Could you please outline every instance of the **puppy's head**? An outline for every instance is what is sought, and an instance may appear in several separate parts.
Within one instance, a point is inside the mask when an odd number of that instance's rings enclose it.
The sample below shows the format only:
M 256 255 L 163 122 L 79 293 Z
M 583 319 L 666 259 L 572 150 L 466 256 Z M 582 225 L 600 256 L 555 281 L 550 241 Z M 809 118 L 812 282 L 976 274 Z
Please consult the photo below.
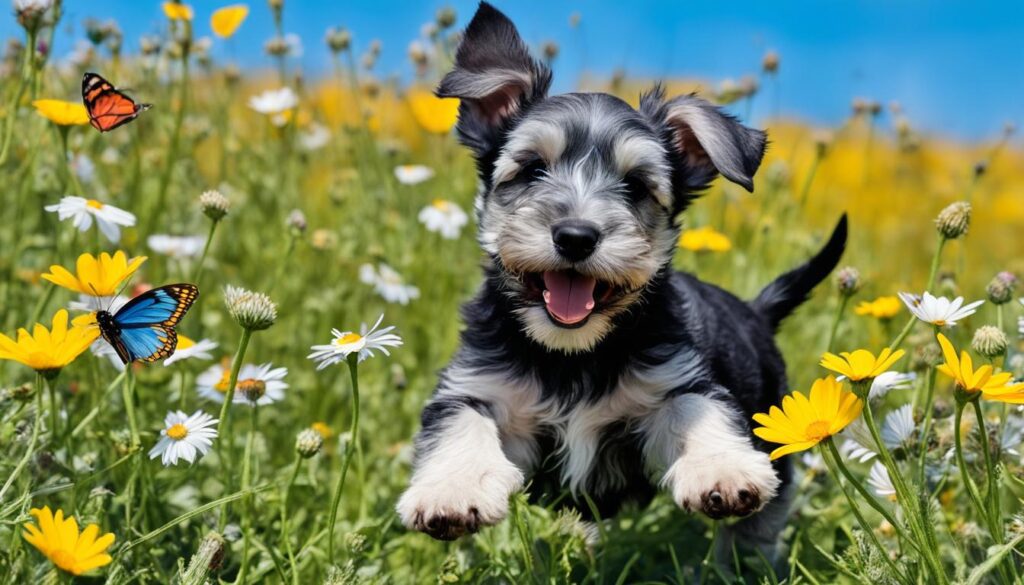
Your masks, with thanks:
M 454 69 L 441 81 L 438 96 L 461 98 L 457 131 L 461 140 L 476 156 L 481 187 L 476 204 L 482 246 L 490 257 L 527 335 L 550 349 L 572 352 L 589 351 L 616 326 L 616 318 L 641 301 L 645 287 L 670 263 L 678 235 L 677 216 L 718 173 L 749 190 L 765 147 L 765 133 L 745 127 L 704 100 L 691 95 L 665 100 L 659 87 L 641 98 L 639 111 L 612 95 L 575 93 L 548 97 L 551 71 L 532 58 L 512 23 L 491 5 L 482 2 L 458 49 Z

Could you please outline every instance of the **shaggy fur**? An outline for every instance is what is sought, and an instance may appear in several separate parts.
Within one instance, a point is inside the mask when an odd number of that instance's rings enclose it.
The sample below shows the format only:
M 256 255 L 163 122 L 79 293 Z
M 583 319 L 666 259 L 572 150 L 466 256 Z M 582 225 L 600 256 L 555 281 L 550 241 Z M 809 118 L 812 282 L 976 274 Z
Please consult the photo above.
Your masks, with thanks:
M 726 534 L 771 554 L 788 509 L 789 464 L 769 461 L 768 447 L 750 433 L 751 416 L 778 403 L 786 387 L 785 366 L 772 337 L 777 326 L 836 265 L 847 239 L 845 216 L 822 251 L 804 265 L 778 278 L 750 303 L 670 267 L 679 233 L 678 215 L 718 174 L 750 190 L 765 147 L 765 137 L 693 95 L 666 99 L 659 87 L 642 97 L 638 111 L 612 95 L 578 93 L 547 97 L 551 73 L 530 56 L 511 21 L 484 2 L 465 32 L 453 70 L 442 80 L 437 94 L 461 99 L 457 132 L 477 158 L 480 184 L 476 205 L 480 244 L 488 256 L 482 288 L 462 310 L 466 326 L 460 347 L 423 412 L 412 480 L 396 507 L 405 526 L 449 540 L 501 521 L 508 513 L 508 497 L 530 480 L 535 497 L 569 490 L 564 502 L 592 516 L 581 495 L 591 498 L 602 518 L 615 513 L 626 502 L 646 503 L 659 488 L 667 490 L 681 507 L 714 517 L 747 516 Z

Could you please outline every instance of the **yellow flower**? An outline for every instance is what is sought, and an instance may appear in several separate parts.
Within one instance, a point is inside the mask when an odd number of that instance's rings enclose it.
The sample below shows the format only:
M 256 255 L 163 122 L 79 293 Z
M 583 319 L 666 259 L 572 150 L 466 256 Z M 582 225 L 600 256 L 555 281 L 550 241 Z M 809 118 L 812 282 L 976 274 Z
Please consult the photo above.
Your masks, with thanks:
M 74 517 L 64 518 L 63 510 L 58 509 L 54 515 L 48 506 L 41 509 L 31 509 L 30 513 L 38 523 L 38 527 L 31 523 L 24 523 L 23 538 L 38 550 L 60 569 L 76 576 L 111 563 L 112 557 L 105 552 L 115 541 L 114 534 L 108 533 L 98 537 L 100 529 L 97 524 L 89 524 L 80 534 L 77 522 Z
M 89 123 L 89 118 L 87 110 L 83 104 L 61 100 L 51 99 L 36 99 L 32 103 L 39 115 L 56 124 L 61 126 L 82 125 Z
M 52 372 L 61 369 L 76 359 L 100 335 L 97 328 L 75 326 L 68 328 L 68 310 L 61 309 L 53 316 L 52 327 L 49 331 L 41 324 L 36 324 L 31 335 L 25 328 L 19 329 L 17 342 L 0 332 L 0 358 L 19 362 L 39 372 Z
M 439 134 L 445 134 L 449 132 L 456 122 L 459 104 L 459 100 L 452 98 L 438 98 L 428 91 L 421 88 L 414 88 L 409 90 L 407 99 L 417 122 L 428 132 Z
M 148 257 L 142 256 L 128 260 L 124 251 L 116 251 L 112 258 L 106 251 L 97 258 L 88 253 L 78 256 L 76 269 L 78 275 L 74 275 L 62 266 L 52 265 L 49 273 L 41 275 L 43 278 L 57 285 L 83 294 L 95 296 L 112 296 L 117 292 L 122 282 L 133 274 Z
M 890 319 L 900 312 L 902 305 L 898 297 L 894 296 L 884 296 L 876 298 L 872 301 L 863 301 L 854 309 L 857 315 L 873 317 L 879 319 Z
M 863 407 L 863 401 L 847 390 L 832 375 L 813 382 L 808 398 L 798 391 L 783 398 L 782 409 L 772 405 L 768 414 L 760 413 L 754 415 L 753 419 L 763 426 L 753 429 L 755 435 L 766 441 L 783 445 L 772 452 L 769 457 L 773 460 L 788 454 L 809 449 L 825 439 L 838 433 L 859 416 Z
M 877 357 L 868 350 L 860 349 L 853 352 L 842 352 L 839 356 L 829 352 L 825 354 L 819 364 L 827 369 L 843 375 L 853 382 L 874 378 L 884 372 L 904 355 L 905 351 L 901 349 L 894 352 L 889 348 L 885 348 Z
M 937 337 L 945 359 L 945 363 L 939 365 L 936 369 L 954 380 L 960 389 L 972 395 L 980 391 L 984 399 L 1014 404 L 1024 404 L 1024 383 L 1012 383 L 1012 374 L 1008 372 L 995 373 L 993 366 L 986 364 L 975 370 L 970 356 L 966 351 L 962 351 L 959 359 L 952 344 L 941 332 Z
M 728 251 L 732 248 L 732 244 L 728 237 L 710 226 L 706 226 L 699 228 L 686 230 L 680 235 L 679 242 L 679 247 L 696 252 L 710 251 L 715 252 L 724 252 Z
M 220 8 L 213 12 L 210 22 L 213 33 L 222 38 L 229 38 L 234 34 L 250 12 L 248 6 L 244 4 L 238 4 Z
M 193 17 L 193 11 L 190 5 L 177 2 L 164 2 L 162 5 L 163 10 L 167 18 L 171 20 L 182 20 L 191 21 Z
M 321 421 L 317 421 L 312 424 L 311 428 L 319 434 L 324 440 L 328 440 L 334 436 L 334 432 L 326 423 Z

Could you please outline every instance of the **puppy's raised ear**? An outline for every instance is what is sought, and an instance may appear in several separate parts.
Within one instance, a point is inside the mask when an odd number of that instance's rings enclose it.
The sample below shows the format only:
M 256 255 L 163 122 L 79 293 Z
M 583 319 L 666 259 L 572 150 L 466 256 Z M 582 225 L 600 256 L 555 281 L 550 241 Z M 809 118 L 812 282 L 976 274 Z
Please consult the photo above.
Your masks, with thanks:
M 486 2 L 482 2 L 465 32 L 456 54 L 454 69 L 443 78 L 435 93 L 440 97 L 460 98 L 459 118 L 456 128 L 463 143 L 472 149 L 480 156 L 494 147 L 501 129 L 515 116 L 531 104 L 544 98 L 551 83 L 551 73 L 549 69 L 533 59 L 512 22 L 502 13 Z
M 766 132 L 747 127 L 712 104 L 693 95 L 680 96 L 666 102 L 662 100 L 662 90 L 657 88 L 641 100 L 641 111 L 662 127 L 665 143 L 669 148 L 676 171 L 674 180 L 683 182 L 674 186 L 688 193 L 704 189 L 717 174 L 753 192 L 753 177 L 761 162 L 766 146 Z

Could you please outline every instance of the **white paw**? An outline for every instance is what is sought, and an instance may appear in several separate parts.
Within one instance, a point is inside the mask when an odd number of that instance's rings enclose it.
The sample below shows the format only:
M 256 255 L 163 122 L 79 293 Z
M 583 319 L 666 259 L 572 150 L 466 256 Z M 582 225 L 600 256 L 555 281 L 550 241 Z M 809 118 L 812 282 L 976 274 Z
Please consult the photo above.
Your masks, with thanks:
M 736 450 L 713 453 L 709 452 L 684 454 L 676 460 L 666 473 L 662 482 L 672 493 L 677 505 L 688 511 L 700 511 L 714 519 L 730 516 L 744 516 L 759 510 L 775 496 L 780 483 L 767 454 L 749 447 Z
M 417 471 L 410 486 L 400 498 L 396 507 L 403 524 L 408 528 L 420 531 L 440 540 L 453 540 L 466 534 L 478 531 L 481 527 L 496 524 L 508 515 L 508 496 L 523 486 L 523 473 L 509 461 L 492 462 L 490 467 L 478 465 L 458 465 L 462 469 L 454 473 L 451 465 L 442 464 L 432 469 L 429 463 Z

